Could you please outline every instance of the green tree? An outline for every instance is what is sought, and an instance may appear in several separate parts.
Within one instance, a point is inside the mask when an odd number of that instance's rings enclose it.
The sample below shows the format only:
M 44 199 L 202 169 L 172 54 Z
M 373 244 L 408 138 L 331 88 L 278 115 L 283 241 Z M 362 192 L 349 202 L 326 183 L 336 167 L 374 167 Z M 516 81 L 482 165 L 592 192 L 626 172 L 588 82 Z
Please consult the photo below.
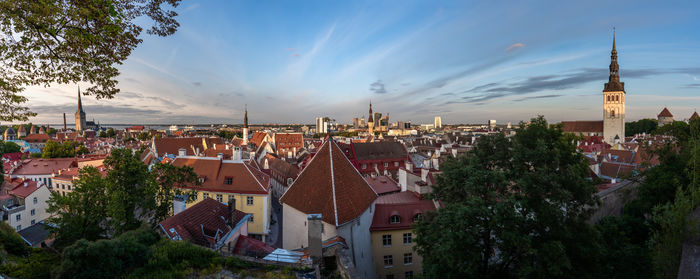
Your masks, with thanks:
M 141 132 L 137 137 L 139 140 L 144 141 L 148 140 L 152 137 L 151 136 L 149 133 L 145 132 Z
M 107 209 L 110 199 L 105 193 L 107 192 L 107 181 L 103 179 L 99 170 L 92 166 L 88 166 L 81 169 L 77 179 L 73 181 L 73 190 L 63 197 L 57 192 L 53 192 L 47 203 L 48 203 L 47 212 L 53 216 L 48 219 L 48 222 L 57 225 L 50 228 L 56 236 L 55 246 L 59 247 L 63 247 L 71 244 L 79 239 L 96 240 L 107 236 L 108 220 Z
M 0 5 L 0 35 L 4 38 L 14 38 L 0 40 L 0 68 L 8 69 L 0 73 L 0 121 L 25 120 L 35 115 L 28 107 L 22 105 L 28 99 L 20 94 L 26 86 L 87 82 L 93 85 L 84 92 L 99 98 L 111 98 L 119 91 L 116 78 L 120 74 L 116 66 L 122 64 L 136 47 L 142 42 L 140 35 L 143 29 L 144 17 L 152 19 L 153 23 L 147 33 L 162 36 L 172 35 L 179 25 L 175 19 L 176 13 L 170 10 L 163 9 L 164 3 L 173 7 L 178 6 L 180 0 L 144 0 L 74 1 L 43 1 L 1 0 Z
M 101 131 L 99 134 L 100 139 L 101 138 L 104 138 L 108 137 L 106 132 L 105 131 Z
M 76 151 L 74 152 L 78 155 L 88 154 L 90 152 L 88 148 L 81 144 L 82 145 L 78 146 Z
M 191 167 L 186 166 L 180 167 L 169 164 L 156 163 L 152 168 L 152 172 L 156 179 L 158 186 L 155 196 L 156 204 L 151 224 L 155 226 L 163 220 L 172 215 L 173 203 L 174 197 L 183 198 L 186 202 L 190 202 L 196 199 L 197 192 L 177 187 L 179 186 L 194 186 L 199 185 L 198 176 Z
M 641 120 L 630 122 L 625 122 L 625 136 L 633 136 L 637 134 L 641 134 L 643 133 L 650 134 L 656 130 L 658 126 L 658 123 L 656 119 L 639 119 Z
M 14 153 L 21 152 L 21 147 L 17 144 L 13 142 L 6 142 L 0 141 L 0 156 L 1 154 L 10 153 Z
M 108 137 L 112 138 L 113 137 L 116 135 L 115 130 L 112 128 L 108 128 L 106 132 L 107 136 Z
M 563 133 L 558 126 L 549 126 L 542 116 L 532 120 L 526 128 L 522 122 L 515 136 L 509 139 L 501 135 L 483 137 L 469 155 L 449 160 L 441 165 L 442 174 L 437 178 L 432 197 L 444 203 L 444 207 L 428 214 L 415 228 L 417 235 L 416 251 L 424 257 L 423 265 L 428 278 L 528 278 L 593 277 L 598 267 L 596 256 L 600 253 L 595 230 L 586 223 L 590 213 L 588 208 L 596 203 L 594 196 L 595 189 L 589 180 L 587 163 L 582 154 L 578 153 L 571 137 Z

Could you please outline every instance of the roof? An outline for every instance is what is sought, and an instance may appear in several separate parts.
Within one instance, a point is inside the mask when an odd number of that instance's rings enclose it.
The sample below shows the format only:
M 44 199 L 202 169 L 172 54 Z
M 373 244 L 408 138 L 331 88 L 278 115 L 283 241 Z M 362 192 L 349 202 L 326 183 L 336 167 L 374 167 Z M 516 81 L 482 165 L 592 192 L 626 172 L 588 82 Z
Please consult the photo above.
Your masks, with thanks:
M 401 189 L 395 181 L 389 177 L 385 176 L 379 176 L 375 177 L 366 177 L 365 179 L 378 195 L 387 194 L 387 193 L 396 192 L 400 191 Z
M 626 175 L 632 174 L 634 170 L 634 166 L 630 165 L 623 164 L 611 162 L 603 162 L 600 166 L 600 175 L 612 178 L 617 178 L 621 176 Z
M 48 229 L 42 222 L 39 222 L 18 232 L 21 237 L 28 245 L 33 246 L 44 241 L 48 237 L 50 233 Z
M 361 161 L 372 160 L 395 159 L 401 159 L 408 160 L 408 153 L 403 144 L 396 142 L 369 142 L 367 143 L 352 143 L 356 159 Z
M 241 235 L 236 242 L 233 250 L 233 254 L 239 255 L 250 256 L 261 258 L 275 251 L 276 248 L 267 244 L 266 243 L 247 236 Z
M 410 229 L 413 224 L 413 218 L 418 214 L 425 214 L 425 212 L 435 210 L 435 204 L 430 200 L 421 199 L 418 194 L 410 191 L 402 192 L 381 196 L 376 200 L 375 210 L 370 231 L 398 230 L 399 229 Z M 389 217 L 397 214 L 400 218 L 400 222 L 392 224 Z
M 285 148 L 290 149 L 295 148 L 300 149 L 304 147 L 303 135 L 300 133 L 276 133 L 275 136 L 275 145 L 277 149 Z
M 178 166 L 188 166 L 193 168 L 195 173 L 204 180 L 199 187 L 194 187 L 198 190 L 205 190 L 215 192 L 244 193 L 251 194 L 267 194 L 270 187 L 270 177 L 257 169 L 250 167 L 242 161 L 238 161 L 220 160 L 219 158 L 201 157 L 188 157 L 178 157 L 173 161 L 173 165 Z M 225 184 L 226 177 L 233 179 L 232 184 Z
M 157 156 L 160 157 L 167 153 L 170 154 L 178 155 L 179 149 L 184 148 L 187 156 L 195 155 L 197 148 L 202 152 L 206 149 L 212 148 L 214 144 L 220 145 L 224 144 L 221 138 L 215 137 L 210 138 L 196 137 L 192 137 L 190 138 L 158 138 L 154 139 Z
M 39 142 L 46 142 L 50 139 L 49 135 L 45 134 L 30 134 L 23 138 L 26 142 L 34 143 Z
M 699 116 L 696 110 L 691 116 L 689 119 L 692 120 L 696 119 L 700 117 L 700 114 Z
M 665 106 L 664 109 L 656 116 L 659 117 L 673 117 L 673 116 L 670 112 Z
M 603 121 L 562 121 L 562 131 L 571 133 L 578 132 L 594 132 L 603 133 Z
M 276 157 L 270 154 L 266 154 L 265 160 L 267 160 L 269 168 L 285 176 L 285 177 L 289 177 L 296 178 L 300 172 L 298 167 Z
M 260 146 L 263 141 L 267 135 L 267 133 L 263 132 L 255 132 L 250 140 L 251 143 L 255 144 L 255 146 Z
M 338 226 L 359 217 L 372 203 L 378 196 L 345 156 L 333 139 L 329 138 L 321 147 L 308 165 L 281 198 L 280 202 L 307 214 L 321 214 L 324 222 Z
M 29 180 L 25 180 L 9 191 L 9 194 L 14 195 L 18 197 L 25 198 L 27 197 L 43 186 L 43 184 L 38 184 L 38 182 L 36 181 Z
M 183 211 L 160 222 L 161 226 L 170 239 L 179 240 L 187 240 L 194 244 L 207 247 L 212 247 L 215 240 L 211 237 L 217 235 L 221 237 L 237 227 L 235 224 L 237 224 L 246 217 L 246 213 L 235 209 L 233 211 L 231 223 L 233 226 L 228 225 L 226 221 L 229 220 L 229 208 L 227 205 L 210 198 L 207 198 Z
M 48 175 L 57 172 L 62 169 L 66 169 L 72 167 L 77 167 L 77 163 L 75 158 L 57 158 L 45 159 L 33 159 L 25 160 L 21 166 L 16 169 L 13 173 L 13 175 Z
M 601 156 L 605 156 L 610 153 L 612 161 L 629 164 L 634 162 L 633 161 L 635 156 L 635 152 L 633 151 L 628 150 L 624 150 L 606 149 L 601 152 Z

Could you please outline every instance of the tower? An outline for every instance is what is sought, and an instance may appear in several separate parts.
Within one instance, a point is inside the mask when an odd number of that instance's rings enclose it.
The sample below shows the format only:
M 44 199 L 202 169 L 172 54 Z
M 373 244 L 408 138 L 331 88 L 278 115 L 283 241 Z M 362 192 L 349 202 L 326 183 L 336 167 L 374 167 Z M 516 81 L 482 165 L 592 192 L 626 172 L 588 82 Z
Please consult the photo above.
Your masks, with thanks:
M 603 92 L 604 96 L 604 109 L 603 113 L 604 119 L 604 123 L 603 136 L 605 141 L 610 144 L 614 144 L 617 141 L 624 142 L 625 132 L 625 99 L 626 93 L 624 89 L 624 82 L 620 82 L 619 70 L 619 66 L 617 62 L 617 54 L 615 40 L 615 32 L 613 35 L 613 44 L 611 54 L 611 62 L 609 68 L 610 72 L 608 84 L 606 82 Z
M 78 109 L 75 114 L 75 119 L 76 131 L 82 132 L 86 125 L 86 115 L 84 111 L 83 110 L 80 91 L 78 86 Z
M 247 145 L 248 143 L 248 123 L 247 110 L 247 106 L 246 104 L 244 117 L 243 134 L 243 145 Z
M 367 122 L 368 128 L 368 132 L 370 135 L 374 135 L 373 126 L 374 128 L 373 114 L 372 109 L 372 105 L 370 100 L 369 109 L 369 117 Z

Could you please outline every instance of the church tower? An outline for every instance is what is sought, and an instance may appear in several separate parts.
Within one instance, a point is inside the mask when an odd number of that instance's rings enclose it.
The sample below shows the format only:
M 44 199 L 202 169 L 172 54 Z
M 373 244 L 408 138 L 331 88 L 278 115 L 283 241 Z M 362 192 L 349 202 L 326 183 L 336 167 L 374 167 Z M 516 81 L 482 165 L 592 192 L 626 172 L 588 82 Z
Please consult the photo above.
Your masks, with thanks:
M 374 128 L 374 122 L 373 118 L 372 105 L 370 101 L 369 108 L 369 117 L 367 122 L 368 128 L 368 132 L 370 135 L 374 135 L 373 126 Z
M 247 145 L 248 143 L 248 124 L 247 109 L 247 105 L 246 105 L 244 117 L 243 134 L 243 145 Z
M 85 129 L 86 125 L 86 115 L 84 111 L 83 110 L 80 91 L 78 86 L 78 109 L 75 114 L 75 122 L 76 128 L 75 126 L 76 131 L 81 132 Z
M 611 54 L 611 62 L 609 68 L 610 72 L 608 84 L 606 83 L 603 91 L 604 97 L 604 112 L 603 110 L 604 123 L 603 136 L 606 143 L 615 144 L 617 141 L 624 142 L 625 132 L 625 97 L 626 93 L 624 89 L 624 82 L 620 82 L 619 70 L 619 66 L 617 62 L 617 54 L 615 42 L 615 33 L 613 36 L 613 44 Z

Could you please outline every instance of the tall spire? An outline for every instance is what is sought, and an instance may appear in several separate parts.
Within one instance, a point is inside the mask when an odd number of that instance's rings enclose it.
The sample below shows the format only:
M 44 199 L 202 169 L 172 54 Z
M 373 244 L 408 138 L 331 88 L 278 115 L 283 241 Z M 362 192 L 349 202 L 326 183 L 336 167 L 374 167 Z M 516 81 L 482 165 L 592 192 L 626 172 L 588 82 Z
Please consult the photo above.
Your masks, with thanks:
M 369 113 L 368 122 L 375 122 L 373 121 L 373 117 L 372 106 L 371 101 L 370 100 L 369 107 Z
M 244 122 L 244 128 L 248 128 L 248 123 L 247 108 L 247 103 L 245 106 Z
M 83 110 L 81 98 L 81 95 L 80 90 L 78 85 L 78 112 L 84 112 Z
M 609 76 L 609 81 L 605 85 L 604 91 L 624 91 L 624 83 L 620 81 L 619 70 L 619 66 L 617 60 L 617 55 L 615 35 L 615 29 L 613 29 L 613 44 L 611 52 L 611 62 L 609 68 L 610 73 Z

